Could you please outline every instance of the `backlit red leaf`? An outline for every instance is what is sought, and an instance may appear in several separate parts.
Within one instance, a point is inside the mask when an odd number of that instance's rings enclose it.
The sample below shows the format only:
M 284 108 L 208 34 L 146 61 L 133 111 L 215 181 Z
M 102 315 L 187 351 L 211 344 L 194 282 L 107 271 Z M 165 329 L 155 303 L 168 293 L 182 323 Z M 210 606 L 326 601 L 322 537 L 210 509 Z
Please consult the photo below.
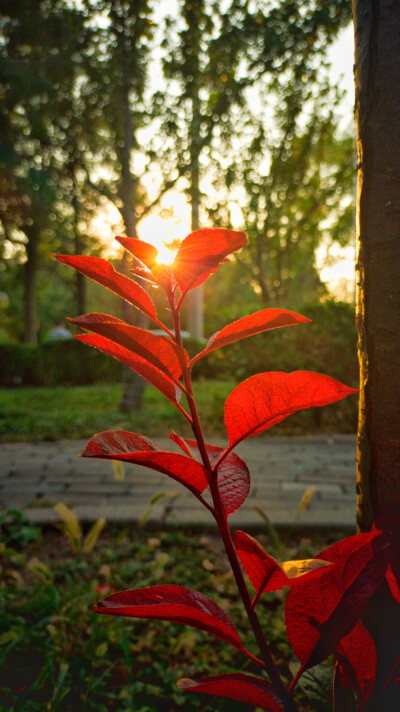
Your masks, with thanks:
M 133 280 L 116 271 L 110 263 L 103 259 L 91 256 L 83 256 L 55 255 L 59 261 L 68 265 L 107 288 L 133 305 L 144 313 L 157 324 L 160 325 L 154 304 L 145 290 Z
M 400 604 L 400 591 L 399 580 L 395 575 L 391 566 L 389 564 L 386 574 L 386 579 L 389 586 L 391 592 L 396 601 Z
M 375 646 L 371 636 L 360 620 L 350 633 L 342 639 L 335 654 L 335 656 L 339 664 L 338 669 L 339 680 L 341 687 L 350 687 L 356 690 L 363 706 L 370 695 L 375 681 L 377 662 L 377 656 Z
M 102 600 L 94 608 L 95 612 L 108 615 L 119 615 L 137 618 L 146 618 L 164 620 L 185 625 L 189 625 L 212 634 L 245 653 L 236 629 L 230 617 L 215 603 L 202 593 L 176 585 L 161 585 L 150 587 L 125 591 L 113 594 Z
M 191 361 L 191 366 L 203 356 L 216 349 L 234 342 L 265 331 L 285 326 L 301 323 L 310 322 L 310 319 L 290 311 L 272 308 L 270 309 L 264 309 L 253 314 L 242 318 L 226 326 L 220 331 L 215 333 L 209 340 L 205 349 L 194 357 Z
M 263 593 L 281 589 L 284 586 L 294 586 L 305 577 L 317 578 L 323 575 L 329 563 L 318 558 L 279 562 L 265 552 L 261 546 L 254 538 L 243 532 L 237 531 L 234 537 L 235 546 L 244 569 L 256 591 L 256 601 Z
M 234 453 L 230 453 L 220 464 L 217 471 L 217 479 L 220 496 L 226 515 L 228 516 L 238 509 L 246 499 L 250 490 L 250 475 L 246 464 L 239 456 Z M 189 454 L 193 454 L 201 461 L 201 455 L 196 440 L 182 439 L 173 432 L 170 437 L 185 451 Z M 211 466 L 214 467 L 218 460 L 224 449 L 215 445 L 206 444 L 207 451 Z
M 89 442 L 80 456 L 85 457 L 91 457 L 116 460 L 133 463 L 156 470 L 168 476 L 189 488 L 195 495 L 200 495 L 207 486 L 210 474 L 201 464 L 181 454 L 164 451 L 153 441 L 141 435 L 124 431 L 106 431 L 95 435 Z
M 204 678 L 196 680 L 184 678 L 177 682 L 179 688 L 192 692 L 197 692 L 215 695 L 232 699 L 250 704 L 268 712 L 281 712 L 285 709 L 274 688 L 268 681 L 249 675 L 241 673 L 233 673 Z
M 85 334 L 74 337 L 82 342 L 95 347 L 101 351 L 115 358 L 128 366 L 161 392 L 175 405 L 177 405 L 181 395 L 181 390 L 171 379 L 145 360 L 134 354 L 128 349 L 115 343 L 109 339 L 96 334 Z
M 127 324 L 120 320 L 105 314 L 97 313 L 92 313 L 69 320 L 78 326 L 88 331 L 96 333 L 129 350 L 161 371 L 166 375 L 177 379 L 182 373 L 177 351 L 178 347 L 173 344 L 170 340 L 163 336 L 157 335 L 143 329 Z M 188 358 L 185 350 L 181 349 L 182 356 L 188 363 Z
M 225 420 L 229 441 L 232 447 L 242 440 L 268 429 L 298 410 L 330 404 L 343 398 L 357 391 L 328 376 L 307 371 L 296 371 L 291 373 L 277 372 L 269 372 L 255 375 L 238 385 L 228 398 L 225 404 Z
M 308 580 L 306 577 L 290 590 L 286 602 L 286 624 L 289 641 L 296 655 L 302 662 L 301 671 L 318 664 L 337 649 L 341 640 L 353 629 L 363 612 L 365 605 L 381 584 L 388 564 L 388 556 L 385 537 L 380 533 L 376 531 L 351 537 L 335 544 L 319 554 L 318 558 L 337 564 L 327 568 L 325 574 L 319 578 Z
M 182 241 L 175 258 L 173 265 L 174 274 L 183 295 L 206 280 L 209 275 L 213 273 L 228 255 L 246 245 L 247 239 L 245 232 L 222 229 L 210 229 L 206 228 L 192 232 Z
M 157 260 L 158 252 L 157 248 L 150 244 L 136 238 L 132 238 L 120 236 L 116 236 L 116 240 L 142 264 L 149 270 L 152 271 L 153 267 L 157 264 Z

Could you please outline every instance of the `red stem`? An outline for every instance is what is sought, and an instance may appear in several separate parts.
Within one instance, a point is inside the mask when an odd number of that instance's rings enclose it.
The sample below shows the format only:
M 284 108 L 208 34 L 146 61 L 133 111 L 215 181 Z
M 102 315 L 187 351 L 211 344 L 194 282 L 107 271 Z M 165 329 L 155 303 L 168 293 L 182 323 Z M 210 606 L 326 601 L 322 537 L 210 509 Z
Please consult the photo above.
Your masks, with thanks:
M 265 664 L 265 669 L 281 700 L 286 712 L 296 712 L 296 706 L 291 696 L 284 685 L 274 662 L 256 613 L 253 607 L 234 545 L 232 539 L 227 519 L 220 496 L 216 474 L 216 470 L 212 468 L 205 443 L 193 393 L 190 369 L 182 356 L 181 362 L 183 379 L 187 390 L 187 398 L 192 420 L 192 428 L 205 467 L 214 473 L 210 482 L 210 486 L 214 507 L 212 511 L 219 529 L 224 546 L 251 626 Z M 174 320 L 176 343 L 182 347 L 182 342 L 179 313 L 171 301 L 170 303 Z M 219 460 L 221 460 L 229 453 L 225 451 Z

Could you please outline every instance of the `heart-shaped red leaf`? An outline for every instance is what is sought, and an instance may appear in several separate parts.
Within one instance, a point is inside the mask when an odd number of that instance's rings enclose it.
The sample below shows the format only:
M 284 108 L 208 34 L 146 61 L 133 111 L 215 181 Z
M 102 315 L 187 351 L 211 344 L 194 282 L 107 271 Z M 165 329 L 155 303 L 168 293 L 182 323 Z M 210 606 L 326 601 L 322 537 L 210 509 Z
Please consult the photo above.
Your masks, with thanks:
M 110 263 L 103 259 L 91 256 L 83 256 L 55 255 L 59 261 L 68 265 L 107 288 L 133 305 L 148 316 L 150 319 L 160 326 L 163 326 L 158 319 L 154 304 L 145 290 L 133 280 L 116 271 Z
M 202 593 L 176 585 L 160 585 L 151 587 L 125 591 L 113 594 L 100 601 L 94 608 L 96 612 L 108 615 L 119 615 L 138 618 L 158 619 L 191 626 L 207 632 L 227 642 L 234 647 L 246 653 L 243 647 L 234 624 L 228 615 L 214 602 Z
M 191 365 L 210 352 L 216 349 L 234 342 L 265 331 L 285 326 L 308 322 L 311 320 L 294 312 L 286 310 L 270 308 L 261 310 L 251 315 L 246 316 L 224 327 L 221 331 L 215 333 L 209 340 L 205 349 L 195 356 L 191 361 Z
M 296 371 L 291 373 L 277 372 L 269 372 L 255 375 L 238 385 L 228 398 L 225 404 L 225 423 L 230 444 L 232 448 L 240 441 L 266 430 L 298 410 L 330 404 L 343 398 L 357 391 L 328 376 L 307 371 Z
M 147 269 L 151 271 L 157 263 L 158 251 L 153 245 L 138 239 L 120 236 L 116 236 L 116 240 L 141 263 Z
M 265 552 L 261 546 L 255 539 L 244 532 L 236 531 L 234 538 L 235 546 L 244 569 L 256 591 L 256 595 L 253 605 L 263 593 L 278 590 L 285 586 L 294 586 L 305 577 L 317 578 L 324 574 L 326 567 L 331 564 L 318 558 L 279 562 Z
M 118 460 L 133 463 L 159 471 L 184 485 L 197 496 L 201 494 L 207 486 L 211 474 L 199 463 L 183 455 L 166 451 L 162 451 L 156 443 L 149 439 L 136 433 L 132 433 L 124 431 L 106 431 L 95 435 L 89 442 L 80 456 Z
M 232 699 L 250 704 L 268 712 L 281 712 L 285 709 L 276 692 L 272 684 L 265 680 L 249 675 L 241 673 L 233 673 L 204 678 L 196 680 L 184 678 L 177 682 L 179 688 L 192 692 L 197 692 L 215 695 Z
M 376 678 L 377 656 L 375 646 L 371 636 L 360 620 L 349 634 L 342 639 L 336 651 L 335 656 L 338 662 L 338 674 L 341 687 L 350 687 L 356 690 L 363 705 L 363 707 L 371 692 Z
M 166 375 L 178 379 L 182 372 L 177 352 L 178 346 L 176 346 L 167 338 L 125 323 L 120 320 L 105 314 L 97 313 L 92 313 L 69 320 L 83 329 L 96 333 L 129 350 L 161 371 Z M 185 350 L 181 349 L 182 356 L 188 363 L 188 357 Z
M 291 646 L 302 663 L 299 673 L 319 663 L 336 650 L 340 642 L 353 628 L 361 616 L 367 602 L 382 583 L 388 563 L 388 556 L 385 537 L 378 531 L 357 535 L 338 542 L 319 554 L 318 558 L 335 563 L 334 567 L 328 567 L 324 575 L 317 579 L 310 579 L 306 577 L 290 590 L 287 598 L 285 611 L 287 632 Z
M 239 456 L 234 453 L 229 453 L 219 466 L 217 472 L 217 479 L 220 496 L 224 509 L 226 515 L 228 516 L 238 509 L 246 499 L 250 490 L 250 475 L 246 464 Z M 201 461 L 201 455 L 197 442 L 193 440 L 181 438 L 172 432 L 170 437 L 188 454 L 193 454 Z M 206 444 L 207 451 L 211 466 L 214 467 L 224 450 L 223 448 L 217 446 Z
M 247 238 L 245 232 L 222 229 L 210 229 L 206 228 L 192 232 L 182 241 L 175 258 L 173 265 L 173 272 L 183 295 L 188 291 L 198 286 L 206 280 L 210 274 L 216 271 L 220 264 L 231 253 L 241 248 L 247 244 Z
M 82 342 L 95 347 L 104 353 L 115 358 L 128 366 L 161 392 L 177 407 L 181 395 L 181 391 L 177 384 L 159 370 L 145 360 L 134 354 L 128 349 L 115 343 L 109 339 L 96 334 L 85 334 L 74 337 Z

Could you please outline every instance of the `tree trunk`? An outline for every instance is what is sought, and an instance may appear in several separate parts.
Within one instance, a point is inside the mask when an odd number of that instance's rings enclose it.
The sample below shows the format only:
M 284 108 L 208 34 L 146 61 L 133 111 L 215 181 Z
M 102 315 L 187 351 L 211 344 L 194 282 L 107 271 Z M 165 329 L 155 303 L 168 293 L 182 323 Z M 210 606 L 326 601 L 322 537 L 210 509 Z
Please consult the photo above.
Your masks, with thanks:
M 24 324 L 23 339 L 25 343 L 36 344 L 38 337 L 38 326 L 36 298 L 36 283 L 38 264 L 38 254 L 39 232 L 37 227 L 34 225 L 24 231 L 28 239 L 26 250 L 27 259 L 25 265 L 25 273 L 24 277 L 25 281 L 24 306 Z
M 200 109 L 198 93 L 195 93 L 192 99 L 191 145 L 191 174 L 190 179 L 191 183 L 190 187 L 191 207 L 191 231 L 198 230 L 200 226 L 199 215 L 200 192 L 199 185 L 199 164 L 200 142 Z M 203 284 L 201 286 L 190 292 L 188 296 L 188 329 L 192 338 L 202 340 L 204 336 Z
M 357 132 L 358 162 L 358 190 L 356 231 L 357 249 L 357 295 L 356 314 L 359 338 L 360 388 L 357 464 L 357 523 L 361 531 L 368 531 L 377 513 L 387 506 L 400 509 L 400 287 L 400 61 L 400 4 L 391 0 L 353 0 L 355 31 L 355 78 L 356 100 L 355 113 Z M 385 582 L 367 605 L 364 620 L 374 640 L 378 661 L 377 675 L 373 691 L 366 705 L 366 712 L 397 712 L 400 708 L 400 685 L 395 685 L 395 674 L 389 685 L 385 685 L 399 653 L 400 625 L 399 607 Z
M 70 170 L 73 189 L 72 198 L 72 202 L 73 218 L 72 216 L 73 225 L 74 255 L 82 255 L 84 248 L 83 240 L 79 231 L 79 204 L 77 182 L 76 182 L 74 161 L 72 161 Z M 82 314 L 86 313 L 86 279 L 84 275 L 79 272 L 76 272 L 75 281 L 75 289 L 77 309 L 77 314 Z
M 120 195 L 123 204 L 122 213 L 127 237 L 137 238 L 137 219 L 134 207 L 134 183 L 130 169 L 130 165 L 133 133 L 129 102 L 128 90 L 126 90 L 124 113 L 124 130 L 125 138 L 122 156 L 122 180 L 120 188 Z M 124 365 L 123 370 L 123 396 L 119 407 L 122 412 L 132 412 L 141 410 L 146 381 L 128 367 Z M 148 325 L 148 319 L 143 313 L 139 312 L 123 300 L 122 305 L 123 317 L 126 322 L 145 329 Z M 128 253 L 124 251 L 121 271 L 131 277 L 129 273 Z
M 400 507 L 400 285 L 400 3 L 389 0 L 353 0 L 355 31 L 355 70 L 357 143 L 358 149 L 358 191 L 356 237 L 357 243 L 357 302 L 356 311 L 359 339 L 359 356 L 361 389 L 359 418 L 357 463 L 358 473 L 358 502 L 357 523 L 362 532 L 368 530 L 378 511 L 385 505 Z

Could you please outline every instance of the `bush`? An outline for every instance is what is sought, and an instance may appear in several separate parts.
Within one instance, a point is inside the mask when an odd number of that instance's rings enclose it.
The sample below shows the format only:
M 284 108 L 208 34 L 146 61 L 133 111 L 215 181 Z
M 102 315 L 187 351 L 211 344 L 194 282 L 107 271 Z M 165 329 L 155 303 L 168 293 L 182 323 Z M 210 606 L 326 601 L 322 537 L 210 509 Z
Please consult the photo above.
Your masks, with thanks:
M 86 345 L 74 339 L 39 344 L 35 346 L 18 344 L 6 345 L 0 345 L 0 360 L 2 367 L 0 374 L 0 386 L 35 385 L 53 386 L 58 385 L 83 385 L 101 382 L 111 382 L 122 381 L 122 364 L 94 349 L 88 349 Z
M 291 371 L 301 369 L 324 372 L 354 387 L 358 385 L 358 369 L 356 351 L 356 330 L 353 307 L 349 304 L 331 301 L 321 304 L 307 305 L 297 311 L 312 319 L 312 323 L 273 331 L 253 337 L 251 342 L 243 340 L 210 354 L 195 364 L 193 375 L 195 379 L 219 378 L 239 381 L 256 373 L 272 370 Z M 122 378 L 122 365 L 116 361 L 74 339 L 50 342 L 33 346 L 18 344 L 0 345 L 0 360 L 2 364 L 0 386 L 31 385 L 82 385 L 103 382 L 120 382 Z M 206 345 L 189 338 L 185 340 L 185 346 L 191 358 Z M 353 400 L 343 402 L 343 407 L 355 412 L 356 406 Z

